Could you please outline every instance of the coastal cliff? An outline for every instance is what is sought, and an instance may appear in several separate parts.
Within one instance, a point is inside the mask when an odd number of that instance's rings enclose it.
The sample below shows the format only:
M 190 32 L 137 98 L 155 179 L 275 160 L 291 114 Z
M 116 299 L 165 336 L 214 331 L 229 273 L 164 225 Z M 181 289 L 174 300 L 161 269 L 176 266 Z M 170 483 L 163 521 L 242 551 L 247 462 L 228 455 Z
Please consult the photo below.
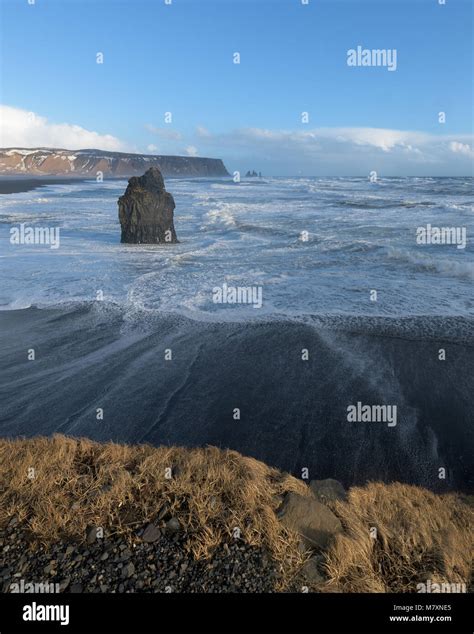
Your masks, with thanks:
M 0 148 L 0 175 L 64 175 L 81 177 L 88 176 L 96 178 L 98 172 L 110 177 L 128 177 L 142 174 L 151 167 L 157 167 L 165 177 L 173 176 L 180 177 L 206 177 L 225 176 L 229 175 L 221 159 L 183 156 L 167 156 L 112 152 L 93 149 L 74 150 L 43 148 Z

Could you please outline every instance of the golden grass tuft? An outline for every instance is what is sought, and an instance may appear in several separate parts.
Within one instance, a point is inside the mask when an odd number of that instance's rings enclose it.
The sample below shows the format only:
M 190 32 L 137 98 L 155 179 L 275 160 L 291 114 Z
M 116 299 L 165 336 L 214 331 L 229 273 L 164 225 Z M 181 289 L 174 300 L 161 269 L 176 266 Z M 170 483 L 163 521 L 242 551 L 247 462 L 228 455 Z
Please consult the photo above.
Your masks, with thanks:
M 330 579 L 327 589 L 336 589 L 343 592 L 417 592 L 417 584 L 431 578 L 432 583 L 465 583 L 467 591 L 472 582 L 473 524 L 473 510 L 456 494 L 439 495 L 419 487 L 396 483 L 392 484 L 370 483 L 363 487 L 355 487 L 350 490 L 347 503 L 341 502 L 333 503 L 332 508 L 341 520 L 346 530 L 338 537 L 329 551 L 326 564 Z M 370 536 L 370 527 L 376 527 L 376 540 Z

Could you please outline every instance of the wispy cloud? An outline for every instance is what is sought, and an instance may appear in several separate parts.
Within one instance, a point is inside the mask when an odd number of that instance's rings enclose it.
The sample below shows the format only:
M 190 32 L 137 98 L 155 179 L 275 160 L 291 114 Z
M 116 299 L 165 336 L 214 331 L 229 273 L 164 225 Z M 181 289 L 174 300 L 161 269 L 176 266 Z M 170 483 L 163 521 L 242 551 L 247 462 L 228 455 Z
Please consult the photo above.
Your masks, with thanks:
M 212 136 L 210 132 L 206 127 L 202 126 L 197 126 L 196 131 L 197 136 L 200 138 L 208 138 Z
M 218 143 L 243 145 L 292 146 L 304 151 L 315 152 L 321 151 L 330 145 L 335 149 L 339 146 L 343 152 L 342 146 L 347 145 L 376 149 L 385 152 L 406 151 L 416 153 L 435 148 L 464 153 L 469 153 L 472 149 L 471 145 L 473 140 L 470 135 L 444 136 L 432 135 L 420 132 L 378 128 L 336 128 L 321 128 L 304 131 L 300 130 L 296 131 L 274 130 L 258 128 L 246 128 L 223 134 L 213 134 L 209 133 L 205 136 L 214 144 Z M 459 142 L 460 138 L 466 142 Z
M 155 126 L 151 124 L 145 124 L 146 129 L 153 134 L 158 136 L 163 139 L 172 140 L 180 140 L 182 137 L 181 133 L 175 130 L 166 128 L 160 128 Z
M 78 125 L 69 123 L 52 123 L 44 116 L 18 108 L 0 104 L 0 147 L 49 147 L 73 149 L 95 148 L 112 151 L 120 151 L 127 150 L 126 144 L 112 135 L 100 133 L 86 129 Z
M 472 170 L 473 144 L 473 135 L 438 135 L 421 132 L 379 128 L 335 127 L 303 130 L 274 130 L 262 128 L 245 128 L 226 133 L 213 134 L 207 130 L 204 136 L 198 129 L 195 134 L 200 140 L 200 148 L 210 155 L 231 156 L 236 160 L 253 161 L 255 165 L 290 173 L 301 171 L 306 173 L 347 174 L 365 173 L 373 169 L 384 169 L 386 173 L 407 174 L 433 170 L 438 173 L 468 173 Z

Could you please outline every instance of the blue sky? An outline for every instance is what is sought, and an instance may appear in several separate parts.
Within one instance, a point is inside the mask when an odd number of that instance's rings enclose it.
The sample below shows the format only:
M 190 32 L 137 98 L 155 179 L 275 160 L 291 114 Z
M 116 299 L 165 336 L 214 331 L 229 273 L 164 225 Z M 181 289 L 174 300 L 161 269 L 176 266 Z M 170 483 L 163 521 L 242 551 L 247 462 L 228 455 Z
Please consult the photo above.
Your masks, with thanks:
M 2 66 L 1 103 L 5 105 L 1 145 L 87 147 L 157 153 L 184 154 L 222 157 L 230 170 L 255 168 L 271 174 L 364 174 L 372 169 L 389 174 L 469 174 L 472 169 L 472 0 L 409 0 L 310 0 L 307 6 L 299 0 L 172 0 L 171 6 L 161 0 L 36 0 L 33 6 L 26 0 L 2 0 Z M 392 72 L 385 67 L 348 67 L 347 51 L 360 45 L 367 49 L 397 49 L 397 69 Z M 172 124 L 164 122 L 164 112 L 172 112 Z M 104 54 L 104 64 L 96 64 L 96 53 Z M 309 123 L 302 123 L 301 112 L 309 112 Z M 446 122 L 440 125 L 438 112 L 446 112 Z M 233 53 L 240 52 L 240 64 L 233 64 Z

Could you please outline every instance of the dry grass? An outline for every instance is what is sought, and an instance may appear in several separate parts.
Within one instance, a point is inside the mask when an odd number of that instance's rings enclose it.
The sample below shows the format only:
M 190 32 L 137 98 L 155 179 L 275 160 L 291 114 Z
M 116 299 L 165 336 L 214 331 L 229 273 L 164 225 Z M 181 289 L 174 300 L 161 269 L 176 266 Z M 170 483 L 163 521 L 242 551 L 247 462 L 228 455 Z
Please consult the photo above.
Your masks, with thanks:
M 27 524 L 33 540 L 47 544 L 56 540 L 84 540 L 87 525 L 103 526 L 105 534 L 120 533 L 133 539 L 136 530 L 157 517 L 164 507 L 179 519 L 186 532 L 188 548 L 195 558 L 208 558 L 215 546 L 233 540 L 233 529 L 239 527 L 245 543 L 263 547 L 280 563 L 282 589 L 293 579 L 304 558 L 298 547 L 298 536 L 282 527 L 274 514 L 286 490 L 310 496 L 309 488 L 301 481 L 236 452 L 212 447 L 191 449 L 173 447 L 129 446 L 56 436 L 51 438 L 0 440 L 0 530 L 13 514 Z M 429 578 L 434 582 L 469 583 L 472 578 L 472 502 L 455 494 L 437 495 L 421 488 L 399 484 L 371 484 L 350 489 L 348 503 L 338 502 L 331 505 L 346 529 L 326 552 L 327 583 L 316 588 L 321 591 L 366 592 L 416 591 L 416 584 Z M 370 537 L 369 527 L 377 527 L 377 540 Z M 28 478 L 29 468 L 35 469 L 35 479 Z M 165 478 L 167 468 L 172 468 L 172 479 Z
M 273 557 L 284 564 L 286 573 L 301 564 L 302 556 L 297 549 L 298 537 L 283 528 L 274 513 L 286 491 L 295 491 L 309 496 L 307 488 L 301 481 L 233 451 L 213 447 L 189 449 L 174 447 L 128 446 L 111 443 L 104 444 L 57 435 L 51 438 L 0 440 L 1 479 L 4 489 L 0 496 L 0 527 L 13 514 L 26 521 L 33 538 L 46 544 L 57 539 L 83 540 L 88 525 L 102 526 L 105 533 L 119 533 L 132 536 L 137 529 L 158 516 L 165 506 L 179 520 L 186 533 L 188 547 L 196 558 L 208 557 L 216 545 L 234 540 L 233 530 L 238 527 L 245 543 L 266 548 Z M 35 468 L 35 479 L 28 478 L 29 468 Z M 166 477 L 166 469 L 172 469 L 172 479 Z
M 327 589 L 333 588 L 345 592 L 417 592 L 416 584 L 431 579 L 432 583 L 465 583 L 467 590 L 472 585 L 473 519 L 473 509 L 463 502 L 461 497 L 455 494 L 438 495 L 421 488 L 397 483 L 391 484 L 371 483 L 363 487 L 355 487 L 350 490 L 348 503 L 337 502 L 332 507 L 347 530 L 339 536 L 328 553 L 327 568 L 331 579 Z M 370 527 L 377 528 L 376 540 L 370 536 Z

